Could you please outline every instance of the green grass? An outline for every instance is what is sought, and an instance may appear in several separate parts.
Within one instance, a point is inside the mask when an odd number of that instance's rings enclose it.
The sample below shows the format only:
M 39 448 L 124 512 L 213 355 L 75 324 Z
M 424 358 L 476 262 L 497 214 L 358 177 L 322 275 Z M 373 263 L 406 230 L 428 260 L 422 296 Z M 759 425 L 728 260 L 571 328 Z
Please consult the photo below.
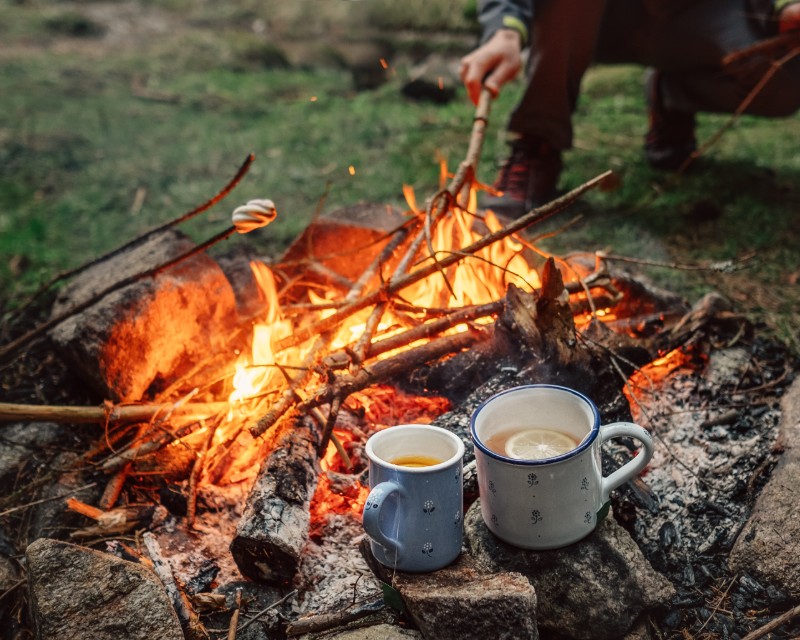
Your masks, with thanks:
M 358 93 L 333 52 L 323 66 L 286 68 L 278 42 L 269 42 L 249 29 L 254 20 L 271 17 L 261 3 L 200 4 L 176 1 L 148 3 L 183 26 L 170 37 L 153 37 L 144 45 L 102 49 L 97 37 L 52 36 L 53 22 L 61 15 L 60 29 L 81 28 L 72 8 L 68 16 L 53 2 L 0 6 L 0 146 L 0 288 L 6 308 L 11 308 L 56 272 L 76 266 L 202 203 L 226 183 L 250 151 L 257 161 L 232 195 L 187 228 L 200 241 L 227 227 L 232 208 L 254 197 L 269 197 L 276 202 L 280 218 L 268 229 L 229 241 L 250 243 L 267 255 L 276 255 L 308 222 L 318 208 L 328 210 L 366 200 L 402 205 L 402 185 L 413 185 L 420 201 L 437 189 L 439 153 L 455 168 L 466 150 L 474 110 L 463 95 L 447 106 L 409 102 L 399 91 L 403 68 L 378 90 Z M 584 214 L 581 224 L 542 244 L 553 252 L 603 249 L 618 254 L 676 263 L 733 259 L 754 252 L 756 257 L 747 271 L 729 274 L 646 268 L 651 278 L 693 300 L 709 288 L 719 289 L 799 353 L 800 295 L 795 292 L 800 263 L 797 249 L 800 170 L 800 118 L 777 120 L 744 118 L 737 122 L 689 173 L 676 179 L 650 170 L 641 159 L 641 141 L 646 127 L 641 68 L 597 67 L 586 77 L 576 119 L 575 149 L 567 153 L 563 187 L 572 188 L 610 168 L 618 172 L 622 183 L 613 193 L 591 193 L 570 212 Z M 515 83 L 494 104 L 478 177 L 489 183 L 504 152 L 503 123 L 521 86 Z M 431 10 L 428 24 L 420 10 L 407 15 L 385 14 L 394 27 L 441 28 L 442 14 Z M 701 115 L 699 140 L 707 140 L 729 120 L 726 116 Z M 295 25 L 299 17 L 286 9 L 272 21 Z M 567 212 L 545 225 L 548 230 L 560 227 L 572 215 Z M 466 28 L 469 3 L 455 3 L 464 8 L 456 28 Z M 63 47 L 39 46 L 44 38 L 58 38 Z M 133 208 L 137 193 L 145 195 L 141 208 Z

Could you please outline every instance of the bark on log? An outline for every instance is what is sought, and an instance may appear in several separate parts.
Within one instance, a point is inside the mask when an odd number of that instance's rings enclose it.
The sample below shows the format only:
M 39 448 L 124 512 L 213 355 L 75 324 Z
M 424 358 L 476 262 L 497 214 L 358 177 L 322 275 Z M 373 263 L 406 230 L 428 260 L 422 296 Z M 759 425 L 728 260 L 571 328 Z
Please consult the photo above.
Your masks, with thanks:
M 319 427 L 309 418 L 295 413 L 288 416 L 280 423 L 280 434 L 275 440 L 273 451 L 264 461 L 248 499 L 231 546 L 231 552 L 242 574 L 253 580 L 274 583 L 290 582 L 297 569 L 301 552 L 307 540 L 310 520 L 309 507 L 316 488 L 319 469 L 317 453 L 321 438 Z
M 523 340 L 523 345 L 540 359 L 550 361 L 562 366 L 586 366 L 590 357 L 577 343 L 574 320 L 567 293 L 561 275 L 553 259 L 549 257 L 542 270 L 542 288 L 534 293 L 529 293 L 513 285 L 509 286 L 506 297 L 507 301 L 504 322 Z

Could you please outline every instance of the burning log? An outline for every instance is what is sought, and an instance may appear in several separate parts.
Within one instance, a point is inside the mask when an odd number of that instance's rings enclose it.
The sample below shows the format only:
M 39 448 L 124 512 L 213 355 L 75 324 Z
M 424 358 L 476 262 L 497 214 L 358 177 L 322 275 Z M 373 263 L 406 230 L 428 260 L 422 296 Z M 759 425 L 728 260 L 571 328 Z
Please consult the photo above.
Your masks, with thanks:
M 272 452 L 263 463 L 248 499 L 230 548 L 235 561 L 242 574 L 254 580 L 277 583 L 289 582 L 297 570 L 301 552 L 307 540 L 310 521 L 309 507 L 316 487 L 318 474 L 317 453 L 321 439 L 320 429 L 313 421 L 298 414 L 284 417 Z

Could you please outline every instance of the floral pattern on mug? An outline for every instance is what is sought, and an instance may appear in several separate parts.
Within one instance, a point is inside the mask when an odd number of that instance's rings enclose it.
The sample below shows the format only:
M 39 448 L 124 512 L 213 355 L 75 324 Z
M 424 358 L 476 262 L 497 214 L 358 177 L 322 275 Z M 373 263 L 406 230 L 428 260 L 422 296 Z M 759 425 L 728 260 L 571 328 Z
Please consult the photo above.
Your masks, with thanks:
M 585 524 L 591 524 L 592 520 L 592 516 L 591 512 L 587 511 L 584 516 L 584 520 Z
M 422 553 L 428 556 L 429 557 L 432 555 L 433 551 L 433 544 L 430 542 L 425 542 L 422 548 Z
M 373 502 L 367 501 L 365 504 L 365 510 L 367 509 L 374 508 L 378 508 L 378 504 L 377 502 Z
M 537 474 L 533 473 L 529 473 L 527 477 L 528 486 L 530 487 L 534 486 L 539 484 L 538 483 Z
M 431 500 L 426 500 L 423 505 L 423 512 L 430 515 L 435 510 L 435 506 L 433 501 Z
M 494 514 L 491 515 L 491 520 L 492 524 L 496 527 L 499 525 L 499 521 L 496 515 Z
M 584 476 L 581 482 L 581 490 L 584 491 L 588 491 L 589 487 L 589 482 L 588 477 Z
M 539 510 L 533 510 L 531 513 L 531 523 L 534 524 L 534 525 L 543 520 L 543 518 Z
M 489 481 L 489 490 L 494 494 L 496 493 L 496 489 L 493 481 Z

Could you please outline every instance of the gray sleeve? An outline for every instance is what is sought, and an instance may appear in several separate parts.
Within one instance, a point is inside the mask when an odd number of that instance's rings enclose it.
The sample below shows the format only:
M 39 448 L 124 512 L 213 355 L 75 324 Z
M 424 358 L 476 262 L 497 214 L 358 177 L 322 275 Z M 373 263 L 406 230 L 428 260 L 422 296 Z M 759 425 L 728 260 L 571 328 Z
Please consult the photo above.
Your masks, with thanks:
M 486 41 L 500 28 L 511 28 L 520 31 L 523 38 L 523 43 L 527 42 L 529 29 L 533 15 L 533 0 L 478 0 L 478 18 L 482 28 L 482 43 Z

